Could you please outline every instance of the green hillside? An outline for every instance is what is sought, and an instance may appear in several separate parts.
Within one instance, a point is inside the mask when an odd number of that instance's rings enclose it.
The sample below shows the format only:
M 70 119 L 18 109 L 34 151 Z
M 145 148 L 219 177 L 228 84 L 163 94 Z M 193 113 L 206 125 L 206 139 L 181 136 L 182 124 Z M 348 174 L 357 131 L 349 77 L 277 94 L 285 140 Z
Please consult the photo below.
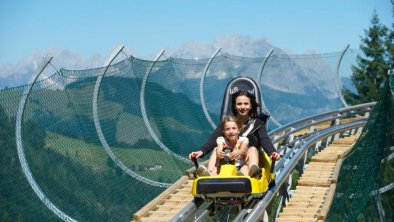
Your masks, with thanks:
M 165 189 L 142 183 L 121 170 L 108 155 L 98 139 L 92 116 L 92 94 L 95 79 L 72 83 L 64 89 L 43 88 L 32 92 L 27 102 L 22 125 L 23 129 L 23 145 L 28 163 L 34 179 L 51 202 L 68 215 L 79 221 L 129 221 L 132 213 L 139 209 Z M 135 79 L 110 77 L 103 82 L 98 101 L 98 114 L 105 138 L 115 156 L 133 172 L 152 181 L 172 183 L 193 164 L 180 162 L 160 149 L 147 131 L 140 113 L 139 93 L 135 92 L 128 94 L 124 92 L 132 92 L 141 81 Z M 38 198 L 28 183 L 22 172 L 15 144 L 15 115 L 21 92 L 15 91 L 7 94 L 7 99 L 2 101 L 2 105 L 6 106 L 8 110 L 1 108 L 2 138 L 8 138 L 1 147 L 2 165 L 7 165 L 1 169 L 1 188 L 2 200 L 0 204 L 1 213 L 4 221 L 54 221 L 59 220 Z M 173 93 L 155 84 L 150 83 L 146 98 L 149 120 L 154 130 L 166 146 L 174 152 L 184 156 L 191 150 L 197 149 L 210 132 L 204 116 L 200 114 L 200 106 L 193 103 L 184 96 Z M 186 109 L 174 108 L 167 105 L 168 98 L 174 98 Z M 194 112 L 187 118 L 180 118 L 178 112 Z

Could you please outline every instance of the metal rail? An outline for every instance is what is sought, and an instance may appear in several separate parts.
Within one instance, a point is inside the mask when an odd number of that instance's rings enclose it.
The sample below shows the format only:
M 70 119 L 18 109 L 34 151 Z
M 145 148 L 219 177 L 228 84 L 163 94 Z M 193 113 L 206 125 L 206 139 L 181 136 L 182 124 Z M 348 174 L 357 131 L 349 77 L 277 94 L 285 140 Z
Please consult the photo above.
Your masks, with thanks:
M 288 163 L 286 164 L 278 175 L 275 181 L 276 182 L 276 186 L 267 191 L 267 192 L 262 200 L 258 202 L 251 212 L 244 218 L 245 215 L 240 215 L 233 221 L 244 221 L 248 222 L 260 220 L 264 215 L 265 210 L 270 202 L 274 199 L 275 195 L 278 193 L 280 188 L 287 179 L 291 174 L 301 158 L 302 158 L 303 154 L 308 151 L 310 147 L 314 146 L 317 142 L 335 134 L 340 133 L 354 129 L 362 127 L 366 124 L 367 120 L 360 120 L 353 122 L 349 123 L 331 127 L 327 129 L 321 131 L 303 142 L 298 144 L 295 148 L 297 151 Z M 275 171 L 279 171 L 276 168 Z
M 278 141 L 307 127 L 318 124 L 322 122 L 331 121 L 335 119 L 341 119 L 348 118 L 352 116 L 365 115 L 366 118 L 345 124 L 336 125 L 332 125 L 325 129 L 312 132 L 305 136 L 299 138 L 295 141 L 291 141 L 292 144 L 284 144 L 282 148 L 283 156 L 281 160 L 276 165 L 274 170 L 277 175 L 276 182 L 276 186 L 268 190 L 263 199 L 252 206 L 251 209 L 245 209 L 240 211 L 234 221 L 259 221 L 264 215 L 265 209 L 279 191 L 280 187 L 285 183 L 299 162 L 311 147 L 314 146 L 321 141 L 338 134 L 361 128 L 367 123 L 368 114 L 376 103 L 374 102 L 343 108 L 313 116 L 287 124 L 269 133 L 270 137 L 277 136 L 273 141 Z M 198 207 L 195 202 L 191 202 L 174 216 L 170 221 L 198 221 L 207 215 L 207 211 L 201 210 L 197 213 Z M 289 147 L 290 149 L 284 151 L 283 147 Z
M 273 139 L 273 136 L 278 135 L 293 128 L 295 128 L 311 123 L 311 121 L 315 121 L 327 119 L 325 120 L 328 121 L 330 117 L 337 115 L 337 118 L 346 118 L 347 116 L 354 115 L 359 115 L 363 114 L 363 115 L 370 112 L 376 103 L 377 102 L 369 102 L 371 103 L 366 103 L 353 106 L 350 106 L 336 110 L 327 112 L 325 113 L 315 115 L 299 120 L 294 121 L 273 130 L 269 132 L 269 136 Z M 292 131 L 295 132 L 295 130 Z

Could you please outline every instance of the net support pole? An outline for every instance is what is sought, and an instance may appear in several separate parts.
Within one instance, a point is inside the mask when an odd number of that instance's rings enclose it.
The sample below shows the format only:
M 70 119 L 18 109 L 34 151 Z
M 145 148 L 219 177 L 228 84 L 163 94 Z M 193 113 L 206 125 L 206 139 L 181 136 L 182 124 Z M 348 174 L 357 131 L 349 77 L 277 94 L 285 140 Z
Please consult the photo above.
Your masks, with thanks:
M 163 49 L 158 55 L 153 63 L 150 68 L 149 72 L 145 75 L 141 84 L 140 99 L 140 104 L 141 112 L 143 119 L 145 125 L 149 133 L 160 148 L 168 154 L 176 158 L 177 159 L 182 161 L 186 163 L 190 163 L 190 160 L 187 159 L 171 151 L 168 147 L 164 145 L 156 134 L 151 126 L 147 115 L 145 103 L 145 90 L 147 81 L 155 65 L 163 54 L 164 54 L 165 50 Z
M 268 60 L 271 56 L 274 51 L 272 48 L 267 54 L 264 59 L 261 66 L 260 72 L 258 78 L 258 82 L 260 85 L 262 78 L 263 72 L 266 64 Z
M 340 97 L 341 102 L 345 108 L 349 106 L 346 102 L 342 94 L 340 86 L 341 86 L 340 81 L 339 71 L 342 60 L 347 50 L 349 49 L 350 45 L 349 43 L 348 45 L 346 45 L 342 51 L 342 52 L 339 58 L 337 63 L 336 74 L 336 84 L 338 96 Z
M 258 84 L 261 84 L 264 68 L 265 68 L 266 64 L 274 51 L 272 48 L 267 54 L 264 59 L 261 66 L 260 72 L 258 78 Z M 268 113 L 270 113 L 264 102 L 264 97 L 262 92 L 261 94 L 261 100 L 262 104 L 261 105 L 264 110 Z M 267 123 L 268 125 L 268 121 L 271 120 L 275 125 L 279 127 L 282 126 L 272 115 L 268 120 Z
M 100 141 L 106 152 L 115 164 L 125 172 L 132 177 L 140 181 L 154 186 L 165 187 L 169 187 L 170 184 L 153 181 L 147 178 L 143 177 L 131 170 L 121 161 L 117 157 L 112 151 L 109 145 L 106 140 L 102 130 L 98 115 L 98 111 L 97 107 L 99 91 L 102 81 L 108 70 L 110 66 L 117 56 L 121 53 L 125 46 L 120 44 L 112 53 L 108 59 L 105 63 L 105 69 L 103 73 L 97 79 L 94 90 L 93 95 L 93 117 L 96 130 L 98 136 Z
M 103 73 L 97 78 L 95 86 L 93 93 L 92 109 L 93 113 L 93 117 L 96 130 L 96 132 L 101 143 L 107 153 L 114 162 L 119 166 L 119 162 L 120 162 L 112 152 L 108 144 L 102 131 L 102 130 L 98 116 L 98 107 L 97 109 L 99 91 L 103 79 L 109 68 L 111 64 L 123 49 L 124 47 L 123 45 L 119 45 L 112 53 L 111 55 L 105 63 L 105 67 L 106 67 Z
M 47 208 L 64 221 L 76 221 L 75 219 L 69 216 L 56 206 L 52 202 L 45 194 L 35 180 L 27 162 L 26 157 L 24 152 L 22 136 L 22 123 L 26 106 L 26 103 L 30 95 L 30 93 L 36 81 L 54 57 L 50 57 L 40 65 L 35 74 L 29 83 L 28 87 L 24 91 L 21 98 L 18 109 L 16 119 L 16 125 L 15 129 L 16 139 L 16 143 L 18 155 L 19 160 L 21 164 L 22 170 L 28 182 L 37 196 L 43 203 Z
M 205 99 L 203 91 L 204 83 L 205 78 L 211 64 L 213 60 L 217 55 L 220 52 L 221 48 L 219 48 L 211 57 L 205 67 L 204 72 L 201 78 L 200 83 L 200 99 L 203 111 L 208 121 L 214 130 L 216 128 L 216 124 L 213 121 L 209 114 L 205 103 Z

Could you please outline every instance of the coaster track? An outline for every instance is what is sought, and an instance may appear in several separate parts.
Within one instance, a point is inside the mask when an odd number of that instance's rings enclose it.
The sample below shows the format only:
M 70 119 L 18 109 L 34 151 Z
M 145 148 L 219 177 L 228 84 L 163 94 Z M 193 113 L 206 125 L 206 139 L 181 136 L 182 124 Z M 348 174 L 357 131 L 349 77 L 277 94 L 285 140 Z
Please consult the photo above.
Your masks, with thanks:
M 287 124 L 270 132 L 269 135 L 278 151 L 282 156 L 281 160 L 277 163 L 274 170 L 276 174 L 276 186 L 268 190 L 262 199 L 250 201 L 244 208 L 240 210 L 233 221 L 259 221 L 267 219 L 266 208 L 275 196 L 279 195 L 281 204 L 286 203 L 285 211 L 281 215 L 277 212 L 275 217 L 280 221 L 300 220 L 305 221 L 317 221 L 323 219 L 330 205 L 336 180 L 342 159 L 351 148 L 365 124 L 375 103 L 367 103 L 337 110 L 313 116 Z M 191 194 L 191 188 L 193 179 L 192 168 L 176 182 L 157 197 L 133 215 L 132 221 L 202 221 L 209 216 L 209 210 L 210 202 L 196 202 Z M 290 191 L 292 174 L 294 170 L 298 170 L 302 176 L 299 181 L 296 192 Z M 309 192 L 309 196 L 302 192 L 305 185 Z M 298 208 L 291 208 L 295 205 L 302 205 L 304 211 Z M 296 219 L 297 214 L 304 219 Z M 307 159 L 311 157 L 311 162 L 307 163 Z M 229 213 L 230 209 L 224 212 Z

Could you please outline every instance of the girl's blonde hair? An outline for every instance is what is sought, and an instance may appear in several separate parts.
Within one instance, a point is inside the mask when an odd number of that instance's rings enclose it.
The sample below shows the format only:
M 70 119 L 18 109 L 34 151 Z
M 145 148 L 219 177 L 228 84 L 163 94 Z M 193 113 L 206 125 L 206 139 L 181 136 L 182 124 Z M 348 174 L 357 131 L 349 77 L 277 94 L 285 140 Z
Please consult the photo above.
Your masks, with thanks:
M 240 131 L 242 127 L 242 124 L 239 122 L 237 117 L 228 115 L 229 116 L 224 116 L 221 123 L 221 128 L 223 132 L 224 128 L 224 127 L 227 122 L 235 122 L 237 125 Z

